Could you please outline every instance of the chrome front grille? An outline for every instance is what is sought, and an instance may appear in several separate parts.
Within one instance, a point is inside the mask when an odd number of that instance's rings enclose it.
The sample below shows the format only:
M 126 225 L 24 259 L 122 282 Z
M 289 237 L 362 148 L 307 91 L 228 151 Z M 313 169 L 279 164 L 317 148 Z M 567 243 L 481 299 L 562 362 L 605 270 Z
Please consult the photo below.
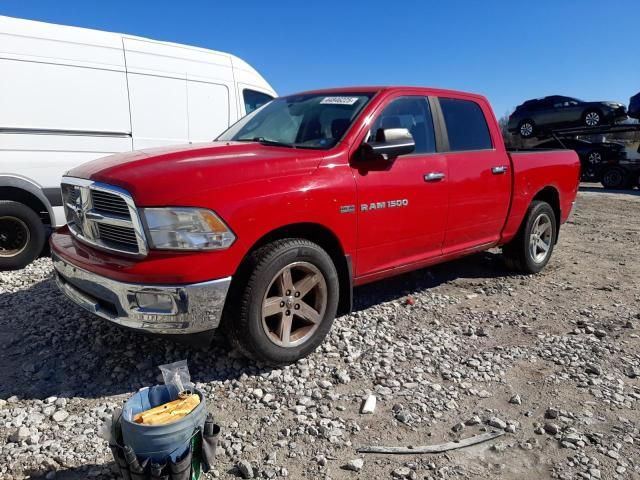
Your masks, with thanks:
M 131 196 L 125 190 L 113 186 L 71 177 L 64 177 L 62 183 L 62 193 L 65 211 L 69 228 L 72 234 L 81 241 L 101 249 L 129 255 L 146 256 L 148 249 L 143 228 L 135 205 Z
M 130 218 L 130 214 L 128 206 L 125 200 L 120 195 L 98 190 L 91 190 L 91 199 L 93 207 L 95 210 L 109 214 L 114 214 Z
M 97 223 L 98 237 L 106 246 L 114 245 L 118 248 L 124 248 L 131 249 L 131 253 L 137 253 L 138 249 L 138 245 L 136 235 L 133 229 L 125 227 L 113 225 Z

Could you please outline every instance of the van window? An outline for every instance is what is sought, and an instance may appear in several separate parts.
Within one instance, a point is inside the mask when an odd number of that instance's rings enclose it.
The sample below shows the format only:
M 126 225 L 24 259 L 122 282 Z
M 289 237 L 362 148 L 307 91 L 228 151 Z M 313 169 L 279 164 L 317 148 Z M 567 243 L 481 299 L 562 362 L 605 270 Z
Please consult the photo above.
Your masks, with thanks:
M 445 122 L 448 135 L 450 151 L 464 151 L 492 149 L 492 143 L 489 131 L 483 111 L 476 102 L 458 99 L 446 98 L 439 98 Z
M 436 151 L 434 131 L 433 123 L 430 108 L 426 98 L 418 96 L 408 96 L 395 99 L 385 108 L 372 125 L 367 141 L 371 141 L 375 139 L 376 133 L 379 129 L 400 128 L 404 128 L 408 129 L 414 138 L 415 146 L 414 154 L 425 153 L 432 153 Z
M 243 92 L 243 96 L 245 105 L 245 113 L 248 114 L 267 103 L 273 99 L 273 97 L 267 94 L 249 89 L 245 89 Z

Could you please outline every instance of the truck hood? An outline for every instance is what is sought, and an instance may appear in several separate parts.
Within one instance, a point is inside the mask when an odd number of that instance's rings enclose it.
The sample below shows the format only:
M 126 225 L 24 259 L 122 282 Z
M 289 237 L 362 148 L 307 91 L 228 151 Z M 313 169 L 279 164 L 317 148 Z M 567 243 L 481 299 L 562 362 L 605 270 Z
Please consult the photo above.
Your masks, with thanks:
M 167 205 L 176 200 L 192 194 L 220 187 L 286 176 L 310 173 L 316 169 L 323 156 L 323 151 L 269 146 L 251 142 L 215 142 L 209 143 L 166 147 L 115 154 L 86 163 L 69 171 L 68 176 L 87 179 L 121 187 L 131 193 L 137 204 L 142 206 Z

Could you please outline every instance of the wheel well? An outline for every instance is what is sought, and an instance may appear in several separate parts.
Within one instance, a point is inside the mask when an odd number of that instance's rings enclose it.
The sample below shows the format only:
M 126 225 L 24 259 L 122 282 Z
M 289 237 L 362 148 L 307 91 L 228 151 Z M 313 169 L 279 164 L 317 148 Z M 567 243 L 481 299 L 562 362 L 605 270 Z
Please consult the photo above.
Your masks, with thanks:
M 2 186 L 0 189 L 0 199 L 18 202 L 27 206 L 37 213 L 45 224 L 51 224 L 51 219 L 47 208 L 41 200 L 31 193 L 20 188 L 7 186 Z
M 290 238 L 300 238 L 305 239 L 317 244 L 327 252 L 333 261 L 339 277 L 340 285 L 340 295 L 338 309 L 338 315 L 342 315 L 350 313 L 352 308 L 352 272 L 350 261 L 345 254 L 340 242 L 334 233 L 327 228 L 321 225 L 313 223 L 298 223 L 284 226 L 270 232 L 259 239 L 245 255 L 245 259 L 255 250 L 267 244 L 281 239 Z
M 559 232 L 561 219 L 561 215 L 560 200 L 558 191 L 554 187 L 548 186 L 539 191 L 534 197 L 533 200 L 543 201 L 549 204 L 552 208 L 554 212 L 556 219 L 556 243 L 559 236 Z

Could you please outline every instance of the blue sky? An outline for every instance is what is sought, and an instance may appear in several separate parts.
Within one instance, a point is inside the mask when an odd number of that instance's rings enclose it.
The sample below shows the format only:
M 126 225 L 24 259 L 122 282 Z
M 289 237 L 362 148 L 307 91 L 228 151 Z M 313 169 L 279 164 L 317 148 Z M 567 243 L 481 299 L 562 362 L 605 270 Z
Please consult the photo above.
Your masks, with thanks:
M 526 99 L 551 94 L 564 94 L 590 100 L 618 100 L 626 104 L 630 96 L 640 90 L 640 6 L 637 0 L 598 1 L 594 0 L 542 0 L 519 2 L 505 0 L 387 1 L 350 2 L 346 0 L 288 1 L 181 1 L 111 0 L 102 2 L 66 0 L 0 0 L 0 14 L 132 34 L 231 52 L 245 59 L 261 72 L 280 94 L 318 87 L 372 84 L 401 84 L 431 86 L 472 91 L 488 96 L 498 117 Z

